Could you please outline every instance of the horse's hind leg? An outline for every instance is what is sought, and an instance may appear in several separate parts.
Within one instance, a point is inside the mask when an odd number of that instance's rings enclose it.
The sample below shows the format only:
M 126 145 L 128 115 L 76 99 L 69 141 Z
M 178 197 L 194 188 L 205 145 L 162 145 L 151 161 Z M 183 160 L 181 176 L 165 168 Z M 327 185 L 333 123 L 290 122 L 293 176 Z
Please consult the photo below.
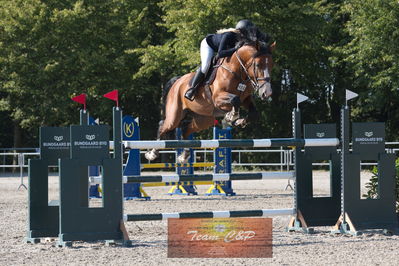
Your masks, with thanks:
M 166 139 L 174 139 L 174 129 L 178 126 L 179 122 L 180 122 L 179 117 L 173 117 L 175 118 L 171 119 L 165 118 L 167 119 L 159 121 L 159 126 L 157 136 L 157 140 Z M 145 154 L 145 158 L 150 161 L 155 160 L 159 155 L 159 150 L 155 149 L 152 149 Z
M 214 121 L 214 117 L 203 116 L 195 114 L 194 115 L 192 119 L 189 123 L 185 124 L 182 125 L 182 135 L 183 139 L 188 139 L 189 136 L 193 133 L 201 131 L 210 127 L 213 126 Z M 182 153 L 178 156 L 177 161 L 179 163 L 187 163 L 188 160 L 190 155 L 190 150 L 189 148 L 185 148 Z
M 182 132 L 181 136 L 183 140 L 186 139 L 188 139 L 190 134 L 187 135 L 186 133 L 188 128 L 191 123 L 193 118 L 192 117 L 189 113 L 188 115 L 186 115 L 184 119 L 181 121 L 179 126 Z M 188 160 L 190 156 L 190 148 L 184 148 L 180 154 L 176 159 L 176 162 L 179 163 L 188 163 Z
M 157 132 L 157 140 L 166 139 L 174 139 L 175 137 L 174 130 L 173 130 L 166 132 L 165 132 L 161 131 L 164 125 L 165 120 L 161 120 L 159 123 L 158 131 Z M 146 153 L 145 154 L 145 158 L 150 161 L 155 160 L 159 155 L 159 150 L 158 150 L 154 148 L 152 149 Z M 162 132 L 162 134 L 160 133 Z
M 145 158 L 150 161 L 152 161 L 156 159 L 159 155 L 159 150 L 158 150 L 154 148 L 149 151 L 145 153 Z M 157 140 L 160 140 L 160 130 L 164 122 L 164 120 L 162 120 L 159 122 L 159 126 L 157 132 Z

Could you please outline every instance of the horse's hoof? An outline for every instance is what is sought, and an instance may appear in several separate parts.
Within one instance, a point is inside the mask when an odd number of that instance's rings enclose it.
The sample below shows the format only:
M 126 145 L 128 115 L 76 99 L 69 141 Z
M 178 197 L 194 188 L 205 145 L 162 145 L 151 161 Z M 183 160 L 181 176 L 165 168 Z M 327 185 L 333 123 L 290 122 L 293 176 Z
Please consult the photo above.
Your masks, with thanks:
M 145 158 L 150 161 L 152 161 L 156 159 L 157 158 L 157 154 L 155 152 L 151 151 L 150 151 L 146 153 L 145 154 Z
M 224 118 L 225 121 L 229 123 L 231 123 L 232 119 L 231 121 L 232 118 L 231 113 L 227 113 Z
M 179 156 L 178 156 L 176 160 L 177 160 L 177 163 L 185 164 L 189 162 L 188 161 L 189 157 L 185 158 L 185 157 L 181 155 Z
M 240 113 L 236 112 L 230 111 L 232 112 L 228 112 L 225 116 L 224 119 L 229 123 L 231 123 L 239 118 L 239 114 Z
M 241 128 L 245 128 L 247 125 L 248 124 L 245 118 L 240 118 L 242 119 L 238 119 L 234 122 L 234 126 L 241 127 Z

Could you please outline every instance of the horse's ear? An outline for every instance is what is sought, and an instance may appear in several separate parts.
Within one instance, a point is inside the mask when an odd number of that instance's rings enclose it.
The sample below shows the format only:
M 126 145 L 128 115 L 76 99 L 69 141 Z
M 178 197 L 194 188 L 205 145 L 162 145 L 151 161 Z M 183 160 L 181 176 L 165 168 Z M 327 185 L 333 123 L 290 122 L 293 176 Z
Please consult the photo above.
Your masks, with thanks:
M 274 41 L 270 46 L 271 53 L 272 51 L 273 53 L 276 47 L 276 41 Z

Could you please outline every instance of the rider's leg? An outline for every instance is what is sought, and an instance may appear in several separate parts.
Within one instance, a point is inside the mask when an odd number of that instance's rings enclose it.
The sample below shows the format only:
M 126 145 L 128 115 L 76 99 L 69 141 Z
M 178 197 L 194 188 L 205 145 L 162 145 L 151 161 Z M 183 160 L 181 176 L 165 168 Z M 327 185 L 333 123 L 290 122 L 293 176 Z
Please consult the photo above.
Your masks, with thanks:
M 195 96 L 196 90 L 198 86 L 202 81 L 204 77 L 210 66 L 212 58 L 214 53 L 213 49 L 209 46 L 205 39 L 203 39 L 201 43 L 200 51 L 201 55 L 201 67 L 198 69 L 193 78 L 190 82 L 190 88 L 186 91 L 185 96 L 185 97 L 191 101 L 193 101 Z
M 201 72 L 204 74 L 206 74 L 211 64 L 211 60 L 212 60 L 214 54 L 214 50 L 209 46 L 206 40 L 207 39 L 203 39 L 201 43 L 200 51 L 201 63 Z
M 201 69 L 199 68 L 196 72 L 194 76 L 190 82 L 190 88 L 186 91 L 185 96 L 185 98 L 190 99 L 188 100 L 193 101 L 195 96 L 198 85 L 201 83 L 205 75 L 206 74 L 202 73 Z

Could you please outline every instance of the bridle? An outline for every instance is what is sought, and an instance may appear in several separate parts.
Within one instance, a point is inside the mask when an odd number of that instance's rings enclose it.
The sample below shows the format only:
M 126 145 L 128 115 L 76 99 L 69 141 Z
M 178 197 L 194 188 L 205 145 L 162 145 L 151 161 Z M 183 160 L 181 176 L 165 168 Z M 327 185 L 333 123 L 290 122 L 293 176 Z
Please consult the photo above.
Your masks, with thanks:
M 220 66 L 231 73 L 237 78 L 241 80 L 241 83 L 247 83 L 249 80 L 255 92 L 258 93 L 261 88 L 267 84 L 270 84 L 271 80 L 269 71 L 267 67 L 265 71 L 265 77 L 257 77 L 258 71 L 257 67 L 254 63 L 255 58 L 253 58 L 249 65 L 246 67 L 238 53 L 238 50 L 234 52 L 234 54 L 240 64 L 240 75 L 233 71 L 223 64 Z M 248 70 L 251 66 L 253 66 L 254 78 L 251 77 Z M 247 79 L 242 79 L 242 71 L 244 71 L 246 78 Z M 259 81 L 265 81 L 264 83 L 260 84 L 259 85 Z M 266 67 L 267 65 L 268 63 L 267 58 L 266 59 Z

